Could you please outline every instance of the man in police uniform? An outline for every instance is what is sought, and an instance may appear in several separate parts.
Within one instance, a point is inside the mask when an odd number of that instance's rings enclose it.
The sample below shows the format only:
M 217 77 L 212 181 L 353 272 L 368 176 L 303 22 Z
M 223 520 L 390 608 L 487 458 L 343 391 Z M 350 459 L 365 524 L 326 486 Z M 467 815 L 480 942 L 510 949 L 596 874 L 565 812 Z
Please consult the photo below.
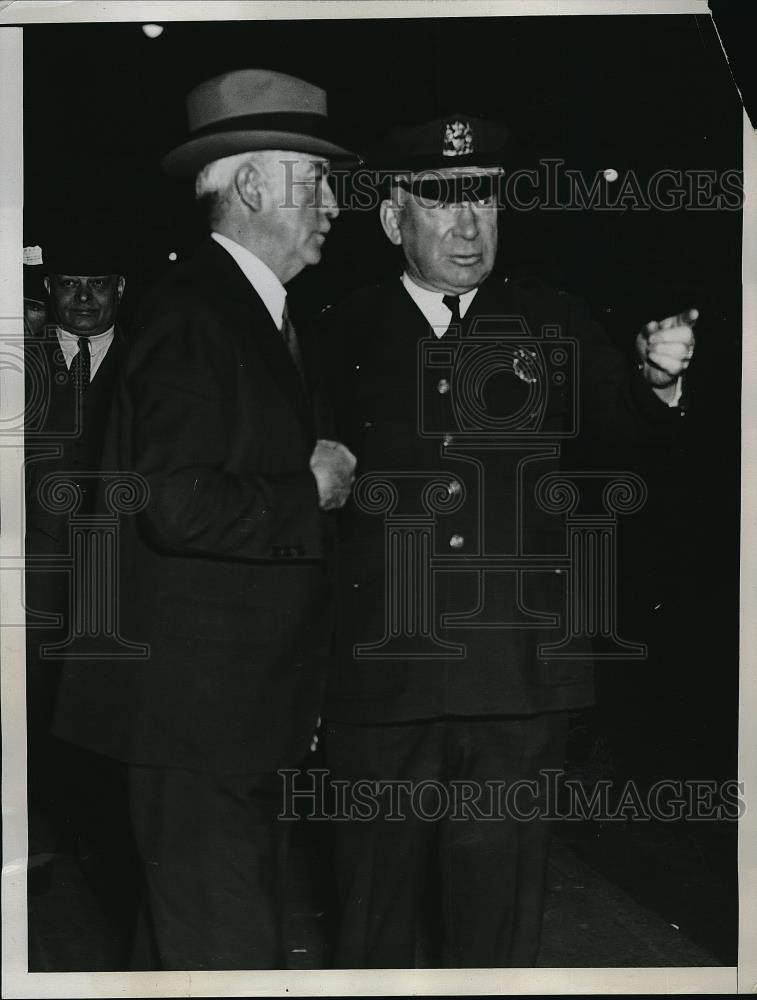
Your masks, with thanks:
M 339 437 L 359 459 L 354 497 L 341 515 L 341 634 L 328 707 L 327 750 L 332 779 L 406 782 L 406 798 L 383 799 L 377 820 L 336 824 L 336 871 L 342 919 L 336 964 L 348 967 L 413 967 L 417 960 L 454 967 L 529 966 L 537 960 L 548 845 L 547 822 L 514 818 L 476 819 L 487 812 L 487 782 L 513 783 L 562 766 L 567 712 L 592 702 L 592 670 L 588 646 L 566 660 L 540 647 L 558 642 L 570 575 L 555 565 L 555 554 L 565 553 L 564 527 L 536 485 L 557 468 L 561 440 L 579 429 L 604 439 L 659 444 L 672 440 L 680 423 L 681 379 L 692 357 L 694 311 L 650 323 L 635 339 L 637 364 L 628 365 L 578 302 L 532 283 L 490 278 L 497 248 L 497 181 L 508 136 L 503 126 L 461 113 L 392 132 L 368 164 L 389 172 L 392 191 L 379 210 L 385 235 L 404 252 L 404 274 L 356 293 L 324 316 Z M 474 806 L 454 812 L 453 785 L 461 780 L 482 791 Z M 510 814 L 543 805 L 538 796 L 509 802 Z M 441 913 L 441 926 L 430 934 L 428 914 Z

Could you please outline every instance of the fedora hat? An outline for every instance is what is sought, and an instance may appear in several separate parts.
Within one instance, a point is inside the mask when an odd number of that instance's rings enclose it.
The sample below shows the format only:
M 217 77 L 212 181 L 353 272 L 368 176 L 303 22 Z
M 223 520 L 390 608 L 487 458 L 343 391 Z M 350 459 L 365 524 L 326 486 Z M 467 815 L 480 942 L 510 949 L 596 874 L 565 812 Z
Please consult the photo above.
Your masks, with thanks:
M 196 86 L 187 96 L 187 112 L 190 135 L 188 140 L 167 154 L 163 161 L 165 171 L 173 176 L 194 174 L 214 160 L 244 152 L 271 149 L 281 149 L 339 158 L 358 159 L 355 154 L 334 142 L 329 134 L 325 91 L 311 84 L 280 72 L 258 69 L 248 69 L 223 74 Z

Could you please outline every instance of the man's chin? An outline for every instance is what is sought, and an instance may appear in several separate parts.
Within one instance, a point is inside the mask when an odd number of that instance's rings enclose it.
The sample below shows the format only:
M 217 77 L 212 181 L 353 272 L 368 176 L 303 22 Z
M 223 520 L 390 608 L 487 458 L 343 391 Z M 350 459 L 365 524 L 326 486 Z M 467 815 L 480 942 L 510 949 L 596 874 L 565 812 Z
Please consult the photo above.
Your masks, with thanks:
M 72 324 L 64 327 L 71 335 L 80 336 L 92 337 L 104 332 L 106 328 L 102 328 L 93 324 L 88 325 L 79 323 L 77 324 Z
M 481 261 L 470 265 L 458 265 L 450 268 L 447 276 L 450 287 L 454 287 L 457 294 L 463 294 L 479 286 L 489 274 L 489 270 Z

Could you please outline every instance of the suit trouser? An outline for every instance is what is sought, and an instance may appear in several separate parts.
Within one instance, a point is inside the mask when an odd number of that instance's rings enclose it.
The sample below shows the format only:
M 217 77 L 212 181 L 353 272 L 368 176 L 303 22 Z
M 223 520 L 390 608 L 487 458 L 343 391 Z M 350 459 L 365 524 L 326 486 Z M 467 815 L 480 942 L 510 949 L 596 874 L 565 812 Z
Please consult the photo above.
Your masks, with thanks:
M 450 718 L 380 726 L 333 724 L 329 727 L 327 748 L 331 778 L 349 782 L 387 780 L 410 783 L 404 807 L 398 805 L 403 793 L 395 786 L 394 804 L 385 796 L 377 796 L 382 805 L 378 819 L 335 822 L 337 891 L 341 908 L 337 963 L 339 967 L 413 968 L 420 953 L 425 964 L 449 967 L 521 967 L 534 965 L 539 947 L 549 840 L 549 822 L 543 818 L 521 819 L 543 805 L 544 781 L 537 797 L 533 788 L 522 787 L 512 802 L 504 792 L 513 782 L 538 779 L 540 770 L 562 767 L 568 720 L 562 712 L 529 717 L 473 719 Z M 385 818 L 392 809 L 402 818 Z
M 131 766 L 129 770 L 129 798 L 133 828 L 147 884 L 146 921 L 157 968 L 170 970 L 283 968 L 285 961 L 281 935 L 282 910 L 283 823 L 275 821 L 281 806 L 281 789 L 274 777 L 248 774 L 209 774 L 174 768 Z

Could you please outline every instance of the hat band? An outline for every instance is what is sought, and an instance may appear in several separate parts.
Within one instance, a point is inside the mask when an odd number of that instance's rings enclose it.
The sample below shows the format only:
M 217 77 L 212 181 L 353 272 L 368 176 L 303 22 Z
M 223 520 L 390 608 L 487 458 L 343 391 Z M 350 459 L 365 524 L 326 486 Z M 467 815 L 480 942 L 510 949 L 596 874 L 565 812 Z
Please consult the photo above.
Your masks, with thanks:
M 212 122 L 192 132 L 191 139 L 196 139 L 204 136 L 237 131 L 259 131 L 282 132 L 306 135 L 316 139 L 329 140 L 328 120 L 324 115 L 299 112 L 270 112 L 235 116 Z

